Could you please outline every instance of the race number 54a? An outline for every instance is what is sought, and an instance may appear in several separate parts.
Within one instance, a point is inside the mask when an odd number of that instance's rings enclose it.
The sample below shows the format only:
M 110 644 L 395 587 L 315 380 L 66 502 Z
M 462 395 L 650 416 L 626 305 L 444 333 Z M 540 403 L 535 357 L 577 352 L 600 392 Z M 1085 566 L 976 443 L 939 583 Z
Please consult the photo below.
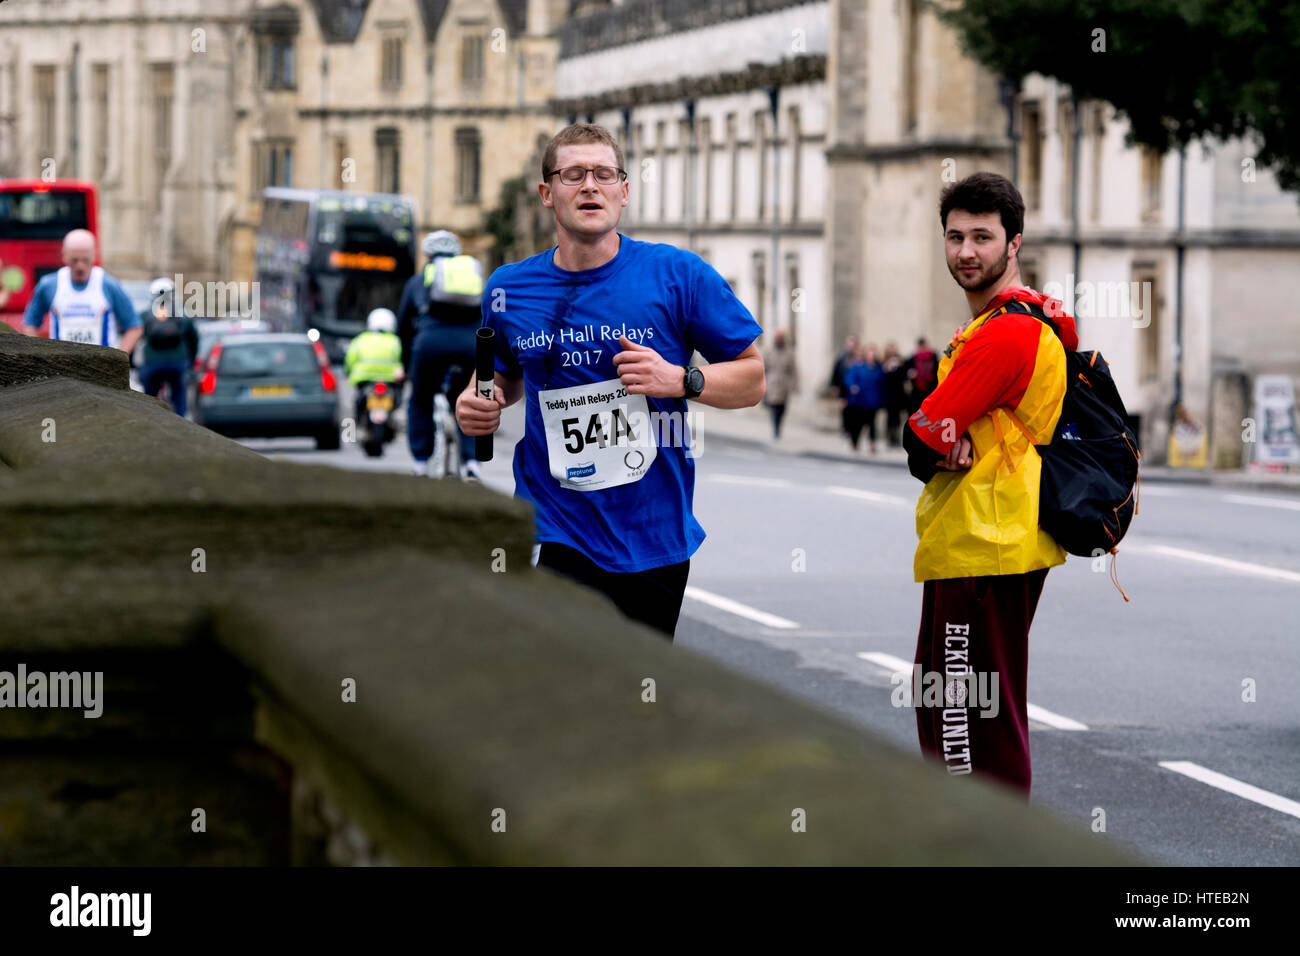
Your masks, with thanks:
M 584 429 L 582 417 L 565 418 L 561 422 L 566 450 L 572 454 L 581 454 L 590 444 L 602 449 L 614 445 L 626 445 L 637 441 L 638 437 L 635 429 L 629 420 L 626 407 L 617 405 L 609 414 L 593 413 L 588 417 Z

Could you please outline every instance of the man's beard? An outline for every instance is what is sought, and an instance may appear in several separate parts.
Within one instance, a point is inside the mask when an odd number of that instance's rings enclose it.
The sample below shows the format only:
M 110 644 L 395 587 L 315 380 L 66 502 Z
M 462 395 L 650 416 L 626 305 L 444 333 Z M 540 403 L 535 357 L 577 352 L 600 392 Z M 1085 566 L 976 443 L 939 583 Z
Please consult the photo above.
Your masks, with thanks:
M 987 272 L 981 271 L 970 277 L 963 277 L 959 270 L 950 266 L 950 273 L 960 286 L 967 292 L 983 292 L 1001 280 L 1009 267 L 1008 244 L 999 260 L 993 264 Z

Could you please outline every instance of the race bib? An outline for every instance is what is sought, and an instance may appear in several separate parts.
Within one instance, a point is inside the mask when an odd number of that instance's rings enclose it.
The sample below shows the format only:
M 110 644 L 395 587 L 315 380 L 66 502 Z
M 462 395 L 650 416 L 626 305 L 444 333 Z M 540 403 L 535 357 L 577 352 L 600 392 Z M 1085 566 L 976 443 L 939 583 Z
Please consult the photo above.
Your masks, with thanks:
M 563 488 L 585 492 L 610 488 L 641 480 L 656 457 L 658 449 L 653 435 L 646 396 L 629 394 L 619 378 L 609 380 L 567 388 L 539 391 L 538 396 L 544 425 L 550 472 Z
M 99 340 L 100 332 L 100 323 L 98 319 L 92 316 L 87 317 L 79 316 L 63 316 L 60 321 L 59 326 L 60 340 L 89 344 L 101 344 Z

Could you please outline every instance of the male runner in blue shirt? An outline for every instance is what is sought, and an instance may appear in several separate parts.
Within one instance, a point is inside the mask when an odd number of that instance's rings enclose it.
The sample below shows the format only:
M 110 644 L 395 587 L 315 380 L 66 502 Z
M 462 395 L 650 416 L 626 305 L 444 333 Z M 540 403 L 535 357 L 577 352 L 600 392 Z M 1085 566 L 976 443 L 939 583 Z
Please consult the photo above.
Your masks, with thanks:
M 755 342 L 762 330 L 717 271 L 693 253 L 669 245 L 634 241 L 616 231 L 630 192 L 621 149 L 609 131 L 592 124 L 574 124 L 557 133 L 545 151 L 539 192 L 543 205 L 555 213 L 558 246 L 551 250 L 496 270 L 487 283 L 482 306 L 484 325 L 496 334 L 495 401 L 477 397 L 472 383 L 457 400 L 457 417 L 466 435 L 487 435 L 498 429 L 501 408 L 525 398 L 527 426 L 514 454 L 515 494 L 534 503 L 539 551 L 538 563 L 607 594 L 629 616 L 673 637 L 692 556 L 705 536 L 692 512 L 694 465 L 687 446 L 686 399 L 721 409 L 757 405 L 765 391 L 764 366 Z M 710 363 L 700 368 L 689 365 L 696 350 Z
M 83 229 L 74 229 L 65 236 L 62 248 L 64 266 L 56 272 L 44 276 L 37 284 L 25 312 L 23 331 L 30 336 L 37 336 L 47 311 L 51 319 L 49 335 L 51 339 L 114 347 L 130 354 L 143 331 L 142 323 L 117 280 L 98 266 L 94 266 L 96 240 L 92 233 Z

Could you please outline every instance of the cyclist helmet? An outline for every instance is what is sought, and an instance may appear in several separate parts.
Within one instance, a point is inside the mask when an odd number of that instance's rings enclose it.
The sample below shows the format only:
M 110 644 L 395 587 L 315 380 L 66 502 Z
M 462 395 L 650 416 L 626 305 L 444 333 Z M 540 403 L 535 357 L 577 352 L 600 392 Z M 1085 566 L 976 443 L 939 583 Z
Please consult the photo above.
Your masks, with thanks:
M 391 310 L 384 308 L 378 308 L 371 311 L 367 318 L 367 330 L 373 332 L 395 333 L 397 328 L 397 318 Z
M 459 240 L 455 234 L 446 230 L 439 230 L 425 235 L 421 245 L 421 251 L 426 257 L 431 259 L 437 256 L 455 256 L 460 255 L 462 250 Z

